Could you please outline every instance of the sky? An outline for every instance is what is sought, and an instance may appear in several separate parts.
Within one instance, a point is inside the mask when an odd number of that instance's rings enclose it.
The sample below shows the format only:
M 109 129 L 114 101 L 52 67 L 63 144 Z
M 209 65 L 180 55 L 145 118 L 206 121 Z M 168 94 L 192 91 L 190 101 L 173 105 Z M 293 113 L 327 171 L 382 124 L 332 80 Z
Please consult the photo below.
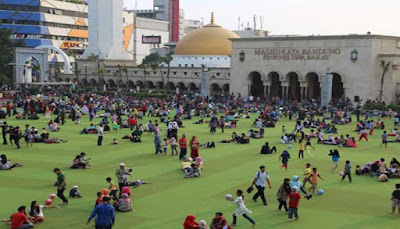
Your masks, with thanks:
M 210 21 L 211 12 L 214 11 L 216 23 L 228 29 L 237 30 L 239 25 L 238 18 L 240 17 L 243 25 L 247 27 L 247 21 L 253 28 L 253 15 L 257 15 L 257 28 L 260 28 L 260 17 L 264 17 L 263 24 L 263 29 L 270 31 L 274 35 L 290 34 L 303 35 L 332 35 L 355 34 L 366 34 L 369 30 L 372 34 L 395 35 L 400 36 L 400 0 L 180 0 L 180 8 L 185 10 L 185 19 L 204 20 L 206 24 Z M 138 9 L 152 9 L 153 0 L 138 0 Z M 135 0 L 124 0 L 127 8 L 133 9 L 135 4 Z

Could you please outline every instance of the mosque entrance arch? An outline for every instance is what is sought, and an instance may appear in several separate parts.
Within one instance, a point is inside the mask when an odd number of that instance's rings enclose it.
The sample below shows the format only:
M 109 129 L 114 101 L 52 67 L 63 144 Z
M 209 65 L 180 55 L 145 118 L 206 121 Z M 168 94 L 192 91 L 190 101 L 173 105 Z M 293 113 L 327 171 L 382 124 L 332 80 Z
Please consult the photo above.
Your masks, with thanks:
M 315 72 L 311 72 L 306 75 L 307 87 L 308 85 L 307 97 L 312 99 L 316 99 L 320 97 L 321 95 L 321 89 L 320 84 L 318 80 L 318 76 Z
M 332 82 L 332 98 L 343 98 L 344 96 L 344 88 L 342 79 L 341 75 L 340 75 L 336 73 L 331 73 L 333 77 Z
M 254 71 L 255 72 L 251 72 L 248 77 L 249 77 L 250 85 L 250 91 L 249 95 L 252 95 L 256 97 L 263 97 L 264 93 L 264 89 L 263 82 L 261 76 L 262 75 L 258 72 Z
M 64 74 L 72 74 L 72 72 L 70 68 L 70 63 L 69 59 L 67 55 L 64 51 L 59 48 L 52 45 L 41 45 L 34 48 L 37 49 L 41 49 L 52 50 L 61 55 L 62 58 L 64 62 L 64 68 L 63 66 Z

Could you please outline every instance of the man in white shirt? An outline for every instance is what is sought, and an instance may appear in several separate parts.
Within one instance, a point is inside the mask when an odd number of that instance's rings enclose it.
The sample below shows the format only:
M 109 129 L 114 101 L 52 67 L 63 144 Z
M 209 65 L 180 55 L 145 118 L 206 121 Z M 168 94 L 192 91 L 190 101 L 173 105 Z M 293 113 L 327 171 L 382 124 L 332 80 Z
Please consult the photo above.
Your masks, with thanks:
M 265 170 L 265 166 L 260 166 L 260 171 L 256 173 L 252 182 L 251 187 L 252 187 L 255 185 L 257 189 L 257 192 L 253 197 L 254 202 L 257 202 L 258 197 L 261 197 L 262 200 L 264 205 L 267 205 L 267 202 L 265 196 L 264 191 L 266 187 L 266 183 L 268 183 L 269 189 L 271 189 L 271 186 L 269 176 L 267 172 Z
M 100 124 L 97 130 L 98 140 L 97 144 L 99 145 L 97 146 L 102 146 L 103 137 L 104 133 L 103 126 L 104 125 Z

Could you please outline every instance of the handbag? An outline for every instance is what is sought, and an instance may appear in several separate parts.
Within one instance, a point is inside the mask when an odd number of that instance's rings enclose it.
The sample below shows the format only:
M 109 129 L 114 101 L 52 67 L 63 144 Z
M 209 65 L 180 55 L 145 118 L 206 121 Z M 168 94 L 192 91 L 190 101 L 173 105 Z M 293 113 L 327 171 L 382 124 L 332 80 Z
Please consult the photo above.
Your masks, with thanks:
M 247 193 L 249 193 L 249 194 L 254 190 L 253 186 L 251 186 L 247 189 Z

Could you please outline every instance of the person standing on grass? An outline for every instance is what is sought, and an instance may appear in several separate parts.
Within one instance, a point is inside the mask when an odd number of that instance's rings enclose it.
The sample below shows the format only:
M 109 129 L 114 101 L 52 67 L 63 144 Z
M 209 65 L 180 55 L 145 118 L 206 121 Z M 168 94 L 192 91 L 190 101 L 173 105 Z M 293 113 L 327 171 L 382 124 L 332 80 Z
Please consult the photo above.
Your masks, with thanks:
M 395 187 L 396 188 L 392 193 L 391 199 L 392 201 L 392 210 L 391 214 L 395 214 L 394 213 L 396 209 L 396 206 L 400 214 L 400 184 L 396 184 Z
M 345 163 L 344 170 L 344 175 L 342 177 L 342 181 L 344 180 L 346 176 L 348 176 L 350 184 L 352 182 L 351 173 L 351 167 L 350 162 L 348 159 Z
M 283 206 L 285 211 L 286 212 L 288 213 L 287 203 L 288 195 L 290 194 L 291 190 L 289 183 L 290 183 L 290 179 L 289 178 L 285 178 L 282 185 L 280 187 L 277 193 L 277 199 L 279 203 L 278 209 L 280 212 Z
M 102 146 L 103 136 L 104 135 L 103 124 L 100 124 L 98 129 L 97 130 L 98 139 L 97 144 L 98 146 Z
M 199 157 L 199 151 L 200 143 L 196 136 L 193 136 L 189 143 L 189 144 L 191 148 L 191 155 L 192 159 L 197 159 L 195 158 Z
M 374 120 L 371 120 L 370 124 L 370 128 L 369 135 L 372 136 L 373 134 L 374 129 L 375 125 Z
M 314 193 L 315 193 L 317 186 L 318 182 L 318 178 L 320 178 L 322 181 L 323 179 L 317 171 L 317 168 L 314 168 L 312 169 L 313 171 L 309 178 L 311 179 L 312 187 L 309 189 Z
M 115 223 L 115 212 L 113 207 L 109 203 L 109 198 L 107 197 L 103 197 L 102 200 L 102 204 L 98 205 L 93 211 L 87 221 L 87 224 L 89 224 L 91 220 L 95 217 L 96 217 L 95 222 L 95 228 L 98 229 L 111 229 Z
M 388 136 L 386 131 L 384 131 L 381 137 L 382 139 L 382 144 L 379 146 L 382 147 L 382 145 L 386 145 L 384 146 L 387 147 L 387 138 Z
M 366 130 L 363 128 L 362 128 L 359 133 L 360 135 L 359 139 L 360 143 L 363 138 L 368 142 L 368 138 Z
M 303 175 L 304 177 L 302 186 L 305 187 L 306 183 L 310 183 L 311 184 L 310 176 L 312 172 L 311 165 L 312 164 L 308 163 L 307 162 L 305 171 Z
M 294 214 L 295 220 L 297 220 L 299 219 L 298 212 L 298 205 L 301 198 L 301 196 L 299 192 L 298 191 L 298 187 L 294 186 L 293 188 L 292 186 L 292 192 L 290 192 L 289 197 L 289 212 L 288 214 L 289 222 L 292 222 L 293 220 L 293 216 Z
M 117 178 L 119 186 L 119 191 L 121 191 L 123 187 L 127 186 L 127 184 L 125 182 L 125 176 L 124 176 L 126 172 L 126 168 L 125 170 L 126 165 L 124 163 L 120 163 L 119 165 L 119 169 L 116 170 L 115 175 Z
M 185 134 L 182 134 L 182 136 L 179 140 L 180 151 L 179 158 L 181 161 L 183 158 L 187 153 L 187 139 Z
M 8 126 L 7 122 L 3 122 L 1 126 L 2 130 L 3 144 L 3 145 L 7 145 L 8 144 L 7 142 L 7 138 Z
M 304 155 L 305 145 L 303 139 L 300 139 L 299 142 L 299 154 L 298 156 L 300 160 L 300 158 L 304 159 Z
M 68 204 L 68 201 L 64 195 L 63 191 L 64 192 L 66 188 L 66 181 L 65 176 L 61 171 L 59 168 L 55 168 L 53 171 L 57 176 L 57 180 L 55 184 L 56 187 L 57 185 L 57 195 L 63 202 L 63 204 Z
M 13 137 L 12 135 L 15 144 L 17 147 L 17 149 L 20 149 L 20 145 L 19 142 L 22 136 L 22 134 L 21 130 L 19 126 L 18 126 L 14 128 L 13 133 Z
M 269 189 L 271 189 L 271 185 L 270 181 L 269 176 L 265 169 L 265 166 L 260 166 L 260 171 L 258 171 L 255 175 L 251 185 L 252 188 L 255 185 L 257 189 L 257 193 L 253 196 L 253 201 L 256 202 L 257 202 L 258 197 L 261 197 L 261 201 L 262 200 L 264 205 L 267 205 L 267 201 L 265 197 L 265 193 L 264 192 L 266 187 L 266 183 L 268 183 Z
M 252 213 L 251 211 L 247 209 L 244 203 L 244 199 L 243 192 L 242 190 L 237 190 L 236 194 L 237 198 L 235 200 L 231 199 L 232 202 L 237 205 L 237 209 L 235 211 L 233 215 L 233 221 L 232 226 L 236 226 L 237 216 L 241 215 L 245 218 L 252 224 L 254 228 L 256 224 L 254 220 L 247 215 L 247 214 Z
M 219 121 L 220 129 L 221 127 L 221 132 L 224 133 L 225 121 L 225 120 L 224 116 L 221 116 Z

